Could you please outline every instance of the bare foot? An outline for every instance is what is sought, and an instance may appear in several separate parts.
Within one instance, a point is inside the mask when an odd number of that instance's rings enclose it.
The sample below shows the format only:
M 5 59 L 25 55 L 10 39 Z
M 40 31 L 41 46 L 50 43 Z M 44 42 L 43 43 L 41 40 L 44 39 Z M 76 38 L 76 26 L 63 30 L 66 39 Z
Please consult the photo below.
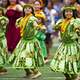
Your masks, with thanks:
M 44 61 L 45 64 L 49 62 L 51 60 L 47 59 L 45 60 Z
M 74 80 L 80 80 L 80 76 L 79 76 Z
M 41 76 L 41 73 L 39 72 L 30 78 L 34 79 L 37 78 Z
M 3 68 L 1 69 L 0 70 L 0 75 L 4 74 L 8 71 L 7 70 Z

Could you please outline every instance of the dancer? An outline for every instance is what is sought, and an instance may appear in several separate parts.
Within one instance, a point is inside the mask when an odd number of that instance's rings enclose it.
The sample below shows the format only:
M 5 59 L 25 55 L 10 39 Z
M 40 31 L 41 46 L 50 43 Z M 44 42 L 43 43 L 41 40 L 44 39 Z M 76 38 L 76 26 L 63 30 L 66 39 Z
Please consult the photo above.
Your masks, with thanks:
M 46 28 L 44 24 L 44 16 L 41 14 L 35 14 L 36 18 L 37 16 L 38 22 L 37 20 L 39 27 L 38 26 L 39 30 L 36 36 L 37 36 L 37 37 L 40 42 L 40 44 L 43 56 L 44 56 L 44 59 L 48 58 L 47 57 L 47 52 L 45 42 L 46 37 L 45 32 Z M 46 59 L 45 62 L 46 64 Z
M 0 74 L 4 74 L 3 73 L 8 71 L 5 69 L 4 70 L 4 66 L 5 62 L 6 64 L 7 52 L 7 44 L 5 43 L 7 43 L 6 40 L 5 34 L 6 30 L 6 27 L 9 21 L 8 20 L 4 15 L 4 11 L 3 8 L 0 7 Z
M 39 15 L 42 16 L 43 20 L 42 19 L 40 25 L 44 23 L 46 18 L 46 17 L 42 9 L 42 1 L 37 0 L 37 1 L 34 2 L 34 7 L 35 15 Z M 48 61 L 47 56 L 46 45 L 44 50 L 44 48 L 42 48 L 42 53 L 44 57 L 45 61 L 46 64 Z M 43 44 L 40 45 L 43 46 L 45 44 L 41 45 Z M 45 49 L 45 53 L 44 51 Z M 44 38 L 44 40 L 45 40 L 45 39 Z M 40 41 L 40 43 L 41 43 L 41 42 Z
M 63 9 L 63 19 L 61 19 L 57 22 L 55 26 L 55 30 L 59 30 L 61 34 L 61 43 L 57 50 L 56 54 L 54 56 L 52 61 L 51 62 L 50 66 L 53 71 L 57 72 L 61 72 L 65 75 L 66 79 L 67 80 L 74 80 L 77 76 L 79 72 L 80 68 L 79 63 L 80 65 L 80 48 L 79 50 L 77 39 L 78 39 L 77 30 L 76 32 L 77 26 L 78 28 L 80 24 L 80 20 L 76 18 L 76 10 L 74 6 L 65 6 Z
M 29 76 L 31 72 L 29 71 L 32 70 L 34 75 L 30 78 L 36 78 L 40 76 L 42 74 L 38 71 L 38 67 L 43 65 L 44 64 L 44 60 L 42 54 L 41 55 L 41 50 L 39 42 L 37 38 L 36 37 L 37 29 L 38 25 L 36 21 L 37 20 L 34 16 L 34 11 L 32 6 L 27 4 L 27 5 L 24 6 L 23 11 L 24 16 L 21 18 L 17 20 L 17 24 L 20 28 L 21 38 L 13 53 L 9 59 L 9 63 L 13 64 L 12 65 L 12 67 L 17 68 L 21 68 L 25 69 L 26 73 L 26 76 Z

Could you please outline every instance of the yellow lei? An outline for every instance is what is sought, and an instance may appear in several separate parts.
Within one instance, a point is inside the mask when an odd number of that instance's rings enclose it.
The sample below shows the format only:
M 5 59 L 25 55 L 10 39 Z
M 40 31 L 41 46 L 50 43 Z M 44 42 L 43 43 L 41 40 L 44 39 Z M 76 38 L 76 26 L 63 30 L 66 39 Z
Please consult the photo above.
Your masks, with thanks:
M 38 28 L 42 30 L 46 30 L 46 28 L 41 22 L 39 25 L 38 23 Z
M 74 18 L 71 18 L 71 19 L 64 19 L 62 23 L 61 24 L 61 32 L 64 33 L 66 29 L 66 28 L 70 22 L 71 20 L 72 19 Z
M 39 14 L 39 13 L 44 11 L 40 10 L 37 10 L 39 11 L 35 11 L 35 14 Z
M 38 15 L 42 15 L 44 20 L 46 19 L 46 17 L 43 11 L 41 10 L 37 11 L 35 11 L 35 16 Z
M 23 36 L 25 25 L 26 27 L 26 24 L 31 16 L 32 16 L 32 14 L 28 14 L 30 15 L 23 17 L 25 18 L 22 18 L 19 24 L 20 28 L 20 32 L 21 36 Z
M 41 23 L 39 24 L 37 25 L 39 25 L 38 28 L 40 28 L 44 25 Z

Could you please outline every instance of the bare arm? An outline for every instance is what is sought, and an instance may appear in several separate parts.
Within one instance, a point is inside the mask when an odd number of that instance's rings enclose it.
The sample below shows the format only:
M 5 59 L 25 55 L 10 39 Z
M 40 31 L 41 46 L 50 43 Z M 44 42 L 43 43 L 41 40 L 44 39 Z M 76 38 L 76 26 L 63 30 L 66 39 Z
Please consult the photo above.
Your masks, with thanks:
M 22 6 L 18 4 L 17 4 L 16 8 L 17 10 L 22 12 L 23 10 Z

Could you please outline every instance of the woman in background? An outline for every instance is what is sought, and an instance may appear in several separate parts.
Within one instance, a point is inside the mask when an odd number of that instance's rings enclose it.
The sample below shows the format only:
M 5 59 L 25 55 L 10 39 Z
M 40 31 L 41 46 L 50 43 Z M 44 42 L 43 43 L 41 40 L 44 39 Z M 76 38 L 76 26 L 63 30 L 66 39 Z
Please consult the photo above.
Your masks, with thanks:
M 46 24 L 46 40 L 45 40 L 48 54 L 47 58 L 49 59 L 51 55 L 50 50 L 50 49 L 52 46 L 52 40 L 51 35 L 53 35 L 53 27 L 55 23 L 55 15 L 57 15 L 58 14 L 54 8 L 53 10 L 53 1 L 52 0 L 48 0 L 48 2 L 45 8 L 44 7 L 44 11 L 46 16 L 45 26 Z
M 16 19 L 18 19 L 21 15 L 22 7 L 18 4 L 18 0 L 9 0 L 8 6 L 7 9 L 6 16 L 8 17 L 9 21 L 8 25 L 7 26 L 6 35 L 7 41 L 8 51 L 12 52 L 16 46 L 18 42 L 20 39 L 20 29 L 18 28 L 16 28 L 15 21 L 16 23 Z

